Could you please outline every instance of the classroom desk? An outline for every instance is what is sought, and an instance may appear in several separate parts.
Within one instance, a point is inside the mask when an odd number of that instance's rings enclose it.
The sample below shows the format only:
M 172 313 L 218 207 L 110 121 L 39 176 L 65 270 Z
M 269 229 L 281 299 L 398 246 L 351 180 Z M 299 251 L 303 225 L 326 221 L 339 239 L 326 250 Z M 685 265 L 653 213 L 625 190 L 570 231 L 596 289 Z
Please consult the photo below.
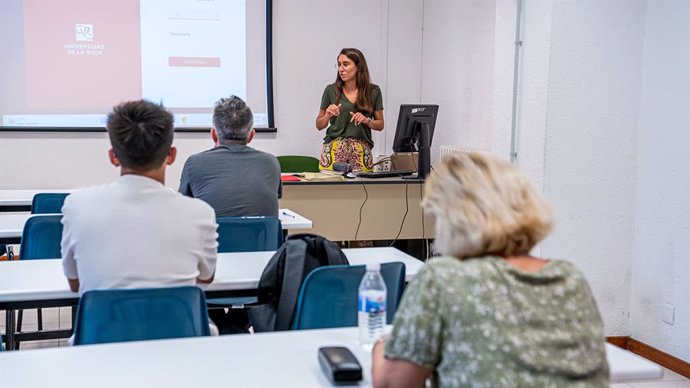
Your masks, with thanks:
M 337 241 L 374 240 L 413 239 L 434 238 L 434 225 L 432 217 L 424 214 L 420 205 L 423 192 L 423 183 L 418 180 L 405 180 L 401 178 L 382 178 L 376 179 L 357 178 L 344 181 L 332 182 L 283 182 L 283 195 L 279 206 L 292 209 L 313 221 L 313 232 Z
M 6 344 L 16 340 L 36 339 L 32 335 L 19 333 L 15 336 L 14 310 L 41 307 L 51 307 L 77 305 L 78 295 L 70 291 L 63 272 L 60 258 L 45 260 L 20 260 L 0 263 L 0 310 L 6 310 Z M 214 282 L 205 286 L 207 297 L 245 296 L 256 296 L 256 290 L 262 272 L 274 252 L 244 252 L 240 253 L 219 253 Z M 411 280 L 421 268 L 423 263 L 415 258 L 394 248 L 384 247 L 382 248 L 360 248 L 343 250 L 351 265 L 363 265 L 369 263 L 382 263 L 400 261 L 406 265 L 406 281 Z M 42 336 L 41 339 L 58 338 L 64 337 L 65 331 L 60 331 L 54 336 Z
M 27 219 L 33 216 L 42 216 L 28 213 L 6 214 L 0 213 L 0 244 L 19 244 L 23 229 Z M 312 221 L 289 209 L 280 209 L 279 216 L 283 230 L 298 230 L 311 229 L 312 225 Z
M 434 220 L 428 215 L 424 215 L 420 205 L 423 191 L 423 181 L 398 178 L 382 178 L 376 179 L 356 178 L 335 182 L 283 182 L 283 196 L 280 200 L 280 207 L 290 209 L 313 221 L 313 233 L 319 234 L 336 241 L 375 240 L 411 239 L 434 238 Z M 0 190 L 0 212 L 19 211 L 30 211 L 33 196 L 40 192 L 71 192 L 75 189 L 33 189 L 31 190 Z
M 121 343 L 0 353 L 0 374 L 3 385 L 16 387 L 27 386 L 52 386 L 89 387 L 106 385 L 111 386 L 182 386 L 295 387 L 328 387 L 332 385 L 320 369 L 317 357 L 318 348 L 324 346 L 346 346 L 355 354 L 363 368 L 363 381 L 348 386 L 371 387 L 371 354 L 357 343 L 357 328 L 346 328 L 235 335 Z M 642 379 L 660 379 L 663 372 L 660 367 L 634 354 L 607 344 L 607 356 L 610 366 L 612 383 Z
M 0 190 L 0 212 L 23 212 L 30 211 L 33 198 L 36 193 L 62 193 L 75 191 L 72 189 L 29 189 L 27 190 Z

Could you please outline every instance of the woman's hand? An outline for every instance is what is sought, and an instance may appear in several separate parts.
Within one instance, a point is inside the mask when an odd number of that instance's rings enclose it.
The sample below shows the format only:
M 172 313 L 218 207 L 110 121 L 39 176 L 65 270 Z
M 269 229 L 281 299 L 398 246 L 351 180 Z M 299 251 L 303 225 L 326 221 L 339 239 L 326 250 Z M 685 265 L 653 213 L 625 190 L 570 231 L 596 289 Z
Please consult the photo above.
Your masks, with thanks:
M 328 115 L 329 119 L 334 116 L 339 116 L 341 104 L 336 105 L 334 104 L 330 104 L 326 110 L 326 114 Z
M 363 124 L 368 125 L 370 124 L 372 120 L 361 113 L 359 112 L 353 113 L 355 112 L 350 112 L 351 118 L 350 122 L 354 122 L 356 125 L 360 125 L 360 123 L 365 123 Z
M 316 119 L 316 127 L 319 131 L 327 127 L 332 117 L 339 116 L 341 104 L 336 105 L 332 104 L 325 109 L 320 109 Z

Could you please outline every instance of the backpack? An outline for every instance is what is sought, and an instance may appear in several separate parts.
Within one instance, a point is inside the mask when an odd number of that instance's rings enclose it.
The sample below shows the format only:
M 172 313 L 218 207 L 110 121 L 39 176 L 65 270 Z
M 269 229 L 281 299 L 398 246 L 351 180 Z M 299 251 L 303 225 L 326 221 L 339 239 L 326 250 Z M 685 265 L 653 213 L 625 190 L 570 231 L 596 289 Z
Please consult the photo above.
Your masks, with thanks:
M 255 332 L 278 331 L 290 330 L 290 328 L 302 282 L 309 272 L 318 267 L 329 265 L 345 265 L 349 264 L 345 255 L 335 243 L 321 236 L 312 234 L 296 234 L 288 236 L 287 240 L 276 252 L 269 261 L 260 278 L 257 293 L 258 304 L 249 310 L 249 317 Z

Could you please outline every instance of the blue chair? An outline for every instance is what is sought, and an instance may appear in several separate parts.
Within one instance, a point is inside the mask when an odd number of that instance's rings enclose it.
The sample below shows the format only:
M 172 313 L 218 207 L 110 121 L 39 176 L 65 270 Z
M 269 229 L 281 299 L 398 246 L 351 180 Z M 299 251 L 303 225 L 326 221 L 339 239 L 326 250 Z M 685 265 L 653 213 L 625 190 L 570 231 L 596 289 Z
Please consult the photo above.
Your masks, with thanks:
M 24 226 L 21 239 L 20 256 L 21 260 L 48 259 L 61 258 L 61 243 L 63 228 L 61 221 L 62 215 L 38 215 L 29 218 Z
M 209 336 L 210 332 L 204 293 L 198 287 L 192 286 L 165 288 L 97 290 L 84 293 L 79 302 L 74 331 L 74 345 L 174 338 L 204 336 Z
M 218 253 L 233 252 L 271 251 L 279 249 L 283 242 L 283 238 L 281 222 L 277 217 L 217 217 L 218 229 Z
M 38 215 L 29 218 L 24 226 L 21 239 L 20 256 L 20 260 L 53 259 L 61 257 L 61 243 L 63 227 L 61 221 L 62 215 Z M 42 311 L 39 307 L 37 310 L 37 326 L 39 331 L 43 330 Z M 17 331 L 21 331 L 23 319 L 23 310 L 19 310 L 17 316 Z M 13 348 L 17 348 L 19 345 L 18 341 Z
M 327 266 L 318 268 L 309 273 L 301 287 L 291 329 L 296 330 L 357 326 L 358 316 L 358 288 L 367 268 L 364 265 L 358 266 Z M 405 265 L 399 262 L 381 264 L 381 273 L 387 288 L 387 323 L 392 323 L 396 311 L 405 285 Z
M 62 209 L 65 199 L 70 193 L 38 193 L 33 196 L 31 211 L 32 214 L 57 214 L 62 213 Z
M 283 243 L 283 239 L 282 226 L 280 220 L 276 217 L 265 217 L 217 217 L 218 229 L 218 253 L 235 252 L 272 251 L 277 250 Z M 235 297 L 231 298 L 219 298 L 209 299 L 208 303 L 210 307 L 229 307 L 256 303 L 257 297 Z

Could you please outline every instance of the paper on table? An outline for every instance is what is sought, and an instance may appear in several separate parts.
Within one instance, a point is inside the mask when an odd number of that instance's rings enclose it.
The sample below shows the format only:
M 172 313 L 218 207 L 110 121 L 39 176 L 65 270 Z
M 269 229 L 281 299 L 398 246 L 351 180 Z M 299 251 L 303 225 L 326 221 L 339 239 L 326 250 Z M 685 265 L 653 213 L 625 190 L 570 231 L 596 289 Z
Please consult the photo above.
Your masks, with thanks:
M 338 174 L 339 175 L 324 173 L 313 173 L 305 172 L 304 175 L 304 179 L 308 181 L 342 181 L 344 180 L 343 176 Z

